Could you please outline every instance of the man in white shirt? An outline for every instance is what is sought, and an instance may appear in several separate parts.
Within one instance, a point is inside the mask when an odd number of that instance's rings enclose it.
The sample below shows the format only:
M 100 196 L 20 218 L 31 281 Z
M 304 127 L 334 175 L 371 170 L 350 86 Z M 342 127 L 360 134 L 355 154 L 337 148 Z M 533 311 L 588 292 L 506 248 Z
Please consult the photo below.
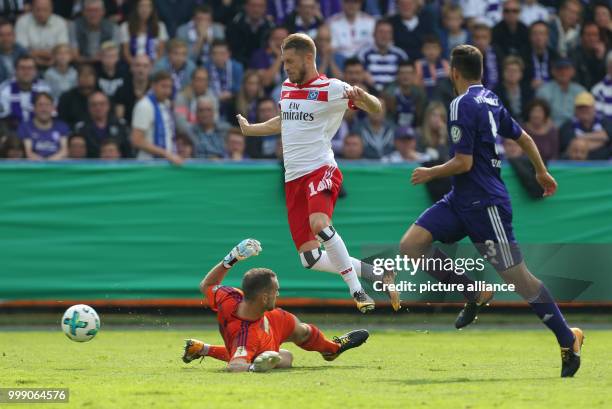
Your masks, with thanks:
M 502 16 L 503 0 L 460 0 L 459 3 L 462 8 L 464 17 L 472 23 L 483 23 L 490 27 L 494 26 L 502 20 Z
M 332 36 L 332 48 L 343 55 L 348 58 L 354 56 L 362 49 L 372 44 L 375 21 L 373 17 L 361 11 L 362 0 L 342 0 L 343 12 L 336 14 L 329 19 L 329 24 Z
M 51 50 L 58 44 L 69 44 L 68 26 L 63 18 L 57 15 L 53 14 L 52 0 L 34 0 L 32 3 L 32 12 L 22 16 L 17 20 L 15 28 L 17 43 L 28 49 L 31 55 L 35 58 L 37 65 L 42 66 L 50 66 L 52 63 L 52 55 Z
M 137 159 L 152 159 L 156 157 L 164 158 L 176 165 L 182 164 L 182 160 L 175 152 L 175 124 L 169 99 L 172 95 L 173 83 L 172 75 L 165 71 L 160 71 L 153 76 L 151 90 L 135 104 L 132 119 L 132 131 L 131 140 L 134 147 L 139 150 Z
M 294 243 L 305 268 L 334 273 L 342 276 L 359 310 L 364 313 L 374 310 L 374 301 L 364 290 L 359 280 L 360 276 L 369 281 L 390 284 L 394 282 L 395 275 L 391 270 L 375 274 L 372 266 L 350 256 L 343 240 L 331 224 L 331 219 L 342 182 L 342 174 L 337 166 L 332 149 L 331 140 L 339 128 L 346 110 L 359 108 L 369 112 L 382 112 L 380 101 L 360 88 L 319 74 L 315 65 L 316 55 L 315 45 L 311 38 L 301 33 L 295 33 L 285 39 L 281 48 L 284 65 L 288 78 L 283 84 L 279 103 L 281 114 L 263 123 L 251 124 L 241 115 L 236 116 L 244 135 L 261 136 L 281 134 L 285 172 L 285 192 L 289 226 Z M 388 291 L 394 310 L 400 309 L 399 293 Z M 325 250 L 321 249 L 323 243 Z
M 540 4 L 537 0 L 525 0 L 521 6 L 520 21 L 528 27 L 535 22 L 540 21 L 548 22 L 550 18 L 550 13 L 548 9 Z

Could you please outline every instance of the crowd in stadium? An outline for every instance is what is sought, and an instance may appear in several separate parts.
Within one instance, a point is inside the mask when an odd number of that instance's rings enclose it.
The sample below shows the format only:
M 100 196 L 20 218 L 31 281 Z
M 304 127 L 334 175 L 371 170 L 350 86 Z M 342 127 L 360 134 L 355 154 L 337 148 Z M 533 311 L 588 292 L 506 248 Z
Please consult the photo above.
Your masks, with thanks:
M 0 0 L 0 158 L 39 160 L 147 158 L 164 157 L 176 164 L 187 158 L 240 160 L 281 158 L 283 152 L 279 135 L 245 138 L 237 127 L 236 114 L 241 114 L 251 122 L 263 122 L 278 115 L 278 102 L 283 75 L 280 45 L 289 33 L 304 32 L 316 40 L 318 72 L 369 90 L 381 99 L 384 109 L 379 115 L 349 110 L 331 144 L 337 156 L 346 159 L 434 162 L 447 159 L 447 109 L 454 95 L 449 75 L 449 52 L 456 44 L 474 44 L 484 55 L 483 80 L 536 141 L 544 159 L 594 160 L 611 158 L 612 112 L 612 22 L 610 1 L 460 0 Z M 499 149 L 509 158 L 523 155 L 516 143 L 500 138 Z M 142 147 L 148 139 L 155 149 Z

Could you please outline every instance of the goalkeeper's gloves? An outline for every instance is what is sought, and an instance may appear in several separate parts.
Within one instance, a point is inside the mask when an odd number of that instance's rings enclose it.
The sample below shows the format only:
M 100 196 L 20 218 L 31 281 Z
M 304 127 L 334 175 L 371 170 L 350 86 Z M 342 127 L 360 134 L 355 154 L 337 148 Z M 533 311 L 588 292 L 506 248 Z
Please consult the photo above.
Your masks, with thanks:
M 230 268 L 237 262 L 243 260 L 252 256 L 258 255 L 262 250 L 260 242 L 254 239 L 245 239 L 232 249 L 223 260 L 223 264 L 225 268 Z

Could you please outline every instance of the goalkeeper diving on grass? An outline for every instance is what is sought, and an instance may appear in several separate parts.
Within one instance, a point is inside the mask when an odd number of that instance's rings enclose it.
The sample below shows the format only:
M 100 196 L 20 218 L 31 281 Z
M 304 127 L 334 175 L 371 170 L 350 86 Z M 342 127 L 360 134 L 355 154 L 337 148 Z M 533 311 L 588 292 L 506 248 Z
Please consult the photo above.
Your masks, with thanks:
M 259 242 L 253 239 L 246 239 L 233 248 L 227 256 L 209 271 L 200 284 L 200 289 L 212 310 L 216 312 L 220 331 L 225 345 L 210 345 L 195 339 L 186 340 L 183 357 L 185 363 L 208 356 L 227 362 L 227 370 L 231 372 L 265 372 L 275 368 L 287 368 L 292 366 L 293 358 L 291 351 L 280 349 L 281 343 L 292 342 L 304 350 L 319 352 L 326 361 L 332 361 L 345 351 L 360 346 L 367 340 L 369 333 L 365 330 L 356 330 L 330 340 L 313 324 L 302 323 L 295 315 L 274 306 L 279 292 L 279 283 L 275 273 L 268 268 L 252 268 L 244 274 L 241 289 L 221 285 L 227 273 L 237 262 L 259 254 L 262 248 Z

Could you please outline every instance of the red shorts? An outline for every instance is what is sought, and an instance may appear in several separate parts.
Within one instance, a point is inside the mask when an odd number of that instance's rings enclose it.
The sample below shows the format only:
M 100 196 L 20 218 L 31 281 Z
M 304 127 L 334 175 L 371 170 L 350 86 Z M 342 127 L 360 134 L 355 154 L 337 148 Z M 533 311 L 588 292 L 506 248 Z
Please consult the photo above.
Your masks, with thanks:
M 310 227 L 309 219 L 309 215 L 315 213 L 324 213 L 331 218 L 342 182 L 342 174 L 337 167 L 330 165 L 326 165 L 301 177 L 285 183 L 286 205 L 287 209 L 289 226 L 293 240 L 297 249 L 306 242 L 316 239 Z

